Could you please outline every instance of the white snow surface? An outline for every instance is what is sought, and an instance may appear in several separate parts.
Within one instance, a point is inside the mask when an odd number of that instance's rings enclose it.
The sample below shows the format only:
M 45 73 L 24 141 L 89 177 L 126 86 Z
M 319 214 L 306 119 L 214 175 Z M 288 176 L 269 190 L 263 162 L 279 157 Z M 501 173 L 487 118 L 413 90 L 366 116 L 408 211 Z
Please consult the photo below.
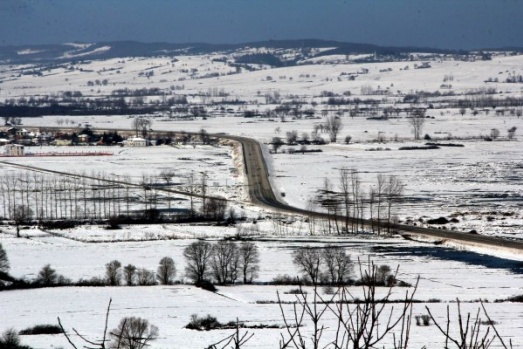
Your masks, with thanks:
M 425 302 L 436 299 L 442 302 L 427 304 L 439 320 L 444 321 L 447 304 L 455 317 L 457 297 L 463 302 L 463 311 L 475 313 L 481 299 L 503 335 L 515 341 L 515 348 L 522 347 L 523 307 L 520 303 L 493 303 L 494 300 L 523 294 L 521 256 L 507 255 L 501 251 L 444 247 L 392 238 L 377 238 L 362 234 L 352 238 L 309 236 L 306 223 L 299 217 L 289 219 L 290 223 L 268 219 L 273 213 L 250 206 L 246 200 L 242 172 L 229 146 L 215 148 L 198 145 L 186 147 L 110 148 L 114 156 L 99 158 L 9 158 L 10 162 L 74 173 L 103 172 L 116 178 L 126 175 L 137 181 L 145 174 L 154 174 L 165 169 L 173 169 L 181 186 L 189 172 L 209 171 L 217 195 L 225 196 L 249 218 L 240 228 L 193 225 L 130 226 L 116 231 L 99 226 L 88 226 L 62 231 L 22 230 L 22 238 L 15 238 L 14 226 L 1 227 L 0 240 L 9 257 L 12 276 L 33 279 L 44 264 L 49 264 L 61 274 L 74 280 L 104 275 L 106 263 L 113 259 L 154 271 L 163 255 L 173 257 L 178 269 L 177 280 L 184 281 L 183 248 L 198 238 L 214 240 L 240 232 L 257 237 L 261 255 L 259 282 L 264 282 L 282 274 L 297 275 L 292 262 L 292 250 L 304 245 L 321 246 L 329 242 L 343 246 L 353 259 L 400 267 L 398 279 L 412 283 L 421 278 L 415 298 Z M 266 143 L 293 130 L 310 133 L 316 124 L 321 123 L 322 91 L 350 92 L 352 96 L 382 98 L 361 95 L 362 88 L 388 90 L 395 94 L 390 101 L 417 90 L 440 91 L 445 76 L 452 76 L 452 89 L 456 94 L 495 86 L 498 96 L 522 96 L 522 84 L 484 83 L 488 78 L 497 77 L 500 81 L 523 72 L 523 56 L 496 54 L 491 61 L 461 62 L 449 58 L 430 62 L 431 69 L 414 69 L 426 56 L 419 54 L 419 61 L 351 64 L 343 56 L 319 57 L 309 62 L 320 64 L 240 72 L 223 62 L 212 61 L 223 53 L 209 55 L 147 58 L 130 58 L 79 62 L 68 67 L 57 66 L 43 72 L 42 76 L 20 73 L 33 70 L 36 66 L 0 66 L 0 100 L 80 90 L 84 96 L 102 97 L 119 88 L 137 89 L 155 87 L 186 95 L 193 104 L 209 102 L 206 92 L 224 90 L 231 97 L 248 101 L 249 106 L 235 106 L 223 116 L 188 121 L 165 115 L 154 116 L 152 129 L 166 131 L 198 131 L 203 128 L 210 133 L 222 132 L 252 137 Z M 481 233 L 521 239 L 523 235 L 522 199 L 523 195 L 523 150 L 520 133 L 523 128 L 523 119 L 482 109 L 476 117 L 468 111 L 463 117 L 457 109 L 429 110 L 423 132 L 440 141 L 464 144 L 463 148 L 443 147 L 437 150 L 401 151 L 398 147 L 424 144 L 413 140 L 406 116 L 382 121 L 342 116 L 344 126 L 336 143 L 321 147 L 322 153 L 291 154 L 279 152 L 270 156 L 271 181 L 289 204 L 304 208 L 327 176 L 336 186 L 339 170 L 344 167 L 357 169 L 367 192 L 379 173 L 401 176 L 409 202 L 395 213 L 403 220 L 454 216 L 460 221 L 448 226 L 464 231 L 474 229 Z M 216 316 L 221 323 L 237 319 L 252 324 L 283 324 L 277 304 L 260 304 L 255 301 L 276 301 L 276 291 L 285 292 L 295 287 L 261 285 L 221 287 L 216 295 L 187 285 L 144 287 L 80 287 L 9 291 L 0 293 L 0 331 L 13 327 L 19 330 L 38 324 L 55 323 L 58 316 L 70 333 L 73 327 L 90 339 L 101 338 L 108 300 L 113 299 L 109 328 L 115 328 L 122 316 L 143 316 L 160 328 L 160 337 L 151 347 L 203 348 L 232 333 L 228 331 L 197 332 L 184 329 L 192 314 Z M 313 120 L 242 118 L 244 109 L 258 109 L 262 112 L 269 106 L 261 105 L 265 94 L 276 92 L 319 103 Z M 76 117 L 64 116 L 23 119 L 26 126 L 56 126 L 60 120 L 67 120 L 71 125 L 89 123 L 95 128 L 112 129 L 131 128 L 132 118 L 125 116 Z M 434 326 L 413 326 L 411 347 L 443 348 Z M 282 329 L 248 330 L 255 335 L 246 348 L 276 348 Z M 69 347 L 64 336 L 22 336 L 22 342 L 35 348 Z M 504 138 L 490 142 L 482 141 L 497 127 Z M 506 130 L 514 125 L 519 130 L 514 140 L 505 140 Z M 423 303 L 415 305 L 413 316 L 427 314 Z M 108 79 L 107 85 L 89 86 L 88 81 Z M 19 171 L 2 164 L 0 175 Z M 393 297 L 401 297 L 407 289 L 397 288 Z M 52 151 L 45 148 L 28 148 L 29 152 Z M 353 136 L 351 144 L 342 144 L 347 135 Z M 146 77 L 143 73 L 154 69 L 154 75 Z M 294 296 L 283 294 L 284 300 L 292 300 Z M 354 81 L 348 80 L 350 74 L 358 76 Z M 224 115 L 215 109 L 211 115 Z M 292 308 L 284 307 L 288 315 Z

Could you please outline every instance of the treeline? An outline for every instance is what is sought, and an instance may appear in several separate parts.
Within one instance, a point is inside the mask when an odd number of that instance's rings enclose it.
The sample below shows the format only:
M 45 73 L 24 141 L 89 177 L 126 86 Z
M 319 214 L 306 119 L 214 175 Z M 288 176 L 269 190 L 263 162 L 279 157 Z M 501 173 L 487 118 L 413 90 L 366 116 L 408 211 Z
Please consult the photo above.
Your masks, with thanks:
M 189 282 L 201 287 L 215 291 L 214 284 L 225 285 L 241 283 L 250 285 L 258 275 L 260 259 L 258 247 L 252 242 L 245 241 L 240 243 L 226 240 L 222 240 L 215 243 L 211 243 L 204 241 L 193 242 L 184 249 L 183 254 L 186 263 L 185 272 L 180 279 L 176 280 L 177 272 L 177 267 L 172 257 L 164 257 L 160 260 L 156 270 L 138 267 L 132 264 L 123 265 L 120 261 L 116 260 L 111 261 L 105 265 L 105 275 L 101 277 L 95 277 L 74 281 L 60 274 L 49 264 L 42 267 L 33 280 L 17 279 L 8 274 L 10 267 L 7 254 L 0 243 L 0 289 L 16 289 L 67 286 L 137 286 L 166 285 Z
M 156 270 L 141 268 L 132 264 L 123 265 L 119 260 L 112 260 L 105 265 L 105 273 L 103 277 L 96 276 L 89 279 L 81 279 L 74 281 L 60 274 L 49 264 L 44 265 L 33 280 L 17 279 L 8 274 L 10 267 L 6 252 L 0 243 L 0 288 L 11 289 L 68 286 L 138 286 L 167 285 L 190 283 L 215 292 L 215 285 L 251 284 L 258 276 L 260 268 L 260 254 L 258 246 L 254 242 L 246 241 L 237 242 L 227 239 L 213 243 L 201 240 L 190 244 L 182 250 L 185 261 L 184 273 L 177 280 L 178 268 L 173 259 L 167 256 L 160 259 Z M 297 248 L 292 254 L 293 264 L 301 276 L 278 275 L 271 281 L 264 284 L 291 285 L 317 285 L 336 286 L 357 284 L 368 285 L 371 281 L 364 277 L 358 280 L 353 280 L 354 265 L 346 250 L 332 244 L 315 248 L 306 246 Z M 409 285 L 398 282 L 387 265 L 382 265 L 377 270 L 377 276 L 372 282 L 379 286 Z

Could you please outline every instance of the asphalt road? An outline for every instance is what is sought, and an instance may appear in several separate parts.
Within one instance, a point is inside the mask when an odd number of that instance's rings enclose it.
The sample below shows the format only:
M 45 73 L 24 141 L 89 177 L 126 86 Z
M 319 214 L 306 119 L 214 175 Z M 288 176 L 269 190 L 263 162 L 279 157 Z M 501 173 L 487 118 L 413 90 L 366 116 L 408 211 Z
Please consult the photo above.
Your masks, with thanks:
M 291 213 L 299 214 L 311 217 L 322 218 L 334 218 L 325 213 L 315 212 L 294 207 L 280 201 L 275 194 L 269 179 L 269 175 L 260 144 L 256 141 L 252 139 L 244 137 L 228 136 L 218 135 L 218 137 L 226 138 L 240 142 L 243 147 L 245 170 L 248 180 L 249 190 L 249 194 L 253 202 L 259 205 L 267 206 L 275 210 Z M 401 224 L 397 224 L 393 227 L 397 232 L 408 234 L 413 234 L 426 237 L 440 241 L 450 241 L 471 246 L 478 246 L 500 248 L 518 254 L 523 254 L 523 242 L 494 237 L 451 230 L 428 228 Z M 372 225 L 387 229 L 387 223 L 364 219 L 363 224 L 369 227 Z M 338 220 L 344 222 L 347 218 L 343 216 L 335 216 Z M 354 221 L 354 218 L 349 217 L 349 221 Z
M 332 215 L 324 213 L 311 211 L 291 206 L 284 202 L 279 200 L 275 193 L 270 181 L 270 175 L 259 142 L 251 138 L 224 134 L 209 134 L 209 136 L 223 139 L 227 139 L 240 142 L 242 146 L 245 171 L 248 181 L 249 195 L 253 203 L 262 206 L 281 212 L 304 215 L 304 216 L 328 219 L 333 219 Z M 500 248 L 512 253 L 523 255 L 523 241 L 510 240 L 502 238 L 474 234 L 452 230 L 429 228 L 400 224 L 395 224 L 394 229 L 401 233 L 417 235 L 430 238 L 439 241 L 451 241 L 470 246 L 478 246 L 494 248 Z M 386 229 L 388 223 L 366 219 L 361 222 L 366 226 L 379 226 Z M 336 219 L 343 222 L 348 218 L 344 216 L 337 216 Z M 126 130 L 116 130 L 120 132 L 134 132 L 134 130 L 128 129 Z M 97 129 L 98 132 L 109 131 L 116 131 L 113 129 L 102 130 Z M 186 134 L 193 135 L 198 135 L 198 133 L 185 132 Z M 25 127 L 28 129 L 38 129 L 38 127 Z M 349 217 L 348 221 L 354 221 L 354 217 Z M 59 127 L 47 127 L 50 129 L 59 129 Z M 77 131 L 75 127 L 70 129 Z M 173 190 L 172 192 L 180 193 Z

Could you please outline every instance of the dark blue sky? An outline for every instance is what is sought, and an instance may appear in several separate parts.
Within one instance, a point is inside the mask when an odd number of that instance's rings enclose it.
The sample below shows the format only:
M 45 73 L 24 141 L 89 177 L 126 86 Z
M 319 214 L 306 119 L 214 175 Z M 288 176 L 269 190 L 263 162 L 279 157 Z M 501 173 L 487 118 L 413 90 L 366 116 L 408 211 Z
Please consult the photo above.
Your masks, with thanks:
M 75 41 L 84 42 L 95 42 L 119 40 L 134 40 L 146 42 L 160 42 L 185 43 L 189 42 L 230 43 L 269 40 L 315 38 L 393 46 L 413 46 L 461 49 L 515 46 L 523 47 L 523 0 L 249 0 L 0 0 L 0 45 L 39 44 L 59 43 Z

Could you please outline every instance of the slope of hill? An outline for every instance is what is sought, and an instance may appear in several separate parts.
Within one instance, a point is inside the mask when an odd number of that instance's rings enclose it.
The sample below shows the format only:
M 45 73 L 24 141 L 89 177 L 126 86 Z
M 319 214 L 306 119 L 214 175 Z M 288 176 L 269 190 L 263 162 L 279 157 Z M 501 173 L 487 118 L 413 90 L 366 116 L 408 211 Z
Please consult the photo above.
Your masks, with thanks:
M 300 59 L 307 59 L 319 56 L 338 54 L 373 54 L 377 57 L 390 55 L 398 57 L 409 52 L 422 52 L 440 54 L 468 53 L 428 48 L 402 47 L 384 47 L 368 44 L 351 43 L 321 40 L 306 39 L 304 40 L 291 40 L 267 41 L 237 44 L 217 44 L 195 43 L 180 44 L 162 43 L 146 43 L 131 41 L 105 42 L 99 43 L 69 43 L 52 45 L 18 46 L 8 46 L 0 47 L 0 62 L 12 64 L 62 62 L 77 60 L 85 60 L 130 57 L 176 56 L 182 54 L 208 54 L 214 52 L 221 52 L 229 54 L 240 53 L 248 49 L 266 49 L 270 53 L 274 54 L 277 59 L 269 61 L 279 65 L 283 60 L 288 65 L 296 64 L 299 59 L 289 60 L 283 59 L 284 52 L 295 51 Z M 268 60 L 262 57 L 262 64 Z

